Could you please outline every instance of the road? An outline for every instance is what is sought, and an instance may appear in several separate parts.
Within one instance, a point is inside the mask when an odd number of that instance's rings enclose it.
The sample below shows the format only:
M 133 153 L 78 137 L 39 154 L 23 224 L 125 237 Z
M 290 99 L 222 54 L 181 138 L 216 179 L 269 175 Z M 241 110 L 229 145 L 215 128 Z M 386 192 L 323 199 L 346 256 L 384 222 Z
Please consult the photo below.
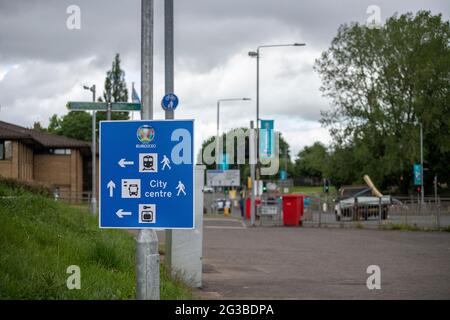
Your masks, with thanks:
M 324 228 L 269 227 L 245 228 L 239 220 L 206 219 L 204 223 L 204 277 L 201 295 L 207 298 L 230 299 L 450 299 L 450 233 L 442 232 L 417 232 Z M 369 265 L 378 265 L 381 269 L 381 290 L 368 290 L 365 282 L 369 276 L 365 271 Z

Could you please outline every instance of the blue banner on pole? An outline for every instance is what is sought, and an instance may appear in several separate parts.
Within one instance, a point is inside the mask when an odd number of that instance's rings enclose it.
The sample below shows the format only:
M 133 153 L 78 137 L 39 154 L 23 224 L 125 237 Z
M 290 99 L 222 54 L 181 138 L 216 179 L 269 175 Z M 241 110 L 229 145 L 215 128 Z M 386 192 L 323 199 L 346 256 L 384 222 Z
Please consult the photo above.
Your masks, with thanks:
M 259 135 L 259 143 L 260 157 L 263 158 L 270 158 L 273 156 L 274 152 L 274 120 L 261 120 L 261 127 Z
M 422 184 L 422 168 L 421 164 L 414 164 L 413 168 L 414 178 L 414 185 L 417 186 Z
M 218 157 L 220 158 L 219 165 L 219 169 L 224 170 L 228 170 L 229 168 L 229 155 L 226 153 Z

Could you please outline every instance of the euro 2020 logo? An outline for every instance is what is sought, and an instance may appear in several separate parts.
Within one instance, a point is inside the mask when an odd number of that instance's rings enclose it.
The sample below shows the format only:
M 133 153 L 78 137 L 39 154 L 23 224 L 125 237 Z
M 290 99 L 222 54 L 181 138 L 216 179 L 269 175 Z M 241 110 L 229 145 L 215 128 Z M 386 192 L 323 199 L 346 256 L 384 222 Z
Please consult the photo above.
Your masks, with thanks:
M 140 127 L 139 127 L 137 131 L 137 137 L 140 142 L 146 144 L 150 142 L 154 139 L 155 135 L 155 131 L 154 128 L 148 125 L 144 125 Z

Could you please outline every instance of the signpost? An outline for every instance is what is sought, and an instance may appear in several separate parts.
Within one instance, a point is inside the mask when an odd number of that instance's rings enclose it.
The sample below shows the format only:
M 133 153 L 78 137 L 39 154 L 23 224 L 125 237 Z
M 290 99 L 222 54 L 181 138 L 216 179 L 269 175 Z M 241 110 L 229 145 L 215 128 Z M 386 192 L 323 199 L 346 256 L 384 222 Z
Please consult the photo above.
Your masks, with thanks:
M 161 103 L 162 108 L 167 111 L 170 110 L 175 110 L 177 107 L 179 102 L 178 98 L 175 94 L 171 93 L 169 93 L 165 95 L 162 100 Z
M 240 186 L 240 171 L 238 170 L 207 170 L 207 186 L 214 187 L 221 187 L 225 186 L 230 187 L 234 186 L 236 187 Z
M 67 108 L 71 110 L 85 111 L 89 110 L 106 111 L 108 110 L 108 102 L 67 102 Z M 110 103 L 112 111 L 137 111 L 141 110 L 141 104 L 139 103 L 117 102 L 113 102 L 115 103 Z
M 148 229 L 189 229 L 194 228 L 194 209 L 193 120 L 166 120 L 164 121 L 101 121 L 100 126 L 100 199 L 99 224 L 101 228 Z

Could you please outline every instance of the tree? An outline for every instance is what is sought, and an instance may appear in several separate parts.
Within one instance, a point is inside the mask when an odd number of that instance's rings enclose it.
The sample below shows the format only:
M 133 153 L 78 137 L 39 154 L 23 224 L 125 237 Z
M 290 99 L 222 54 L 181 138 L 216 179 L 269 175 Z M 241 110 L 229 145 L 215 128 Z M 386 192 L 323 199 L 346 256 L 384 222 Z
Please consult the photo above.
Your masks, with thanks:
M 120 65 L 121 61 L 120 59 L 120 55 L 117 53 L 114 58 L 112 65 L 111 70 L 107 71 L 107 74 L 105 79 L 103 97 L 99 97 L 98 101 L 113 102 L 128 102 L 128 92 L 126 83 L 125 78 L 125 72 L 121 69 Z M 129 116 L 128 112 L 111 112 L 111 120 L 127 120 Z M 101 121 L 106 120 L 106 112 L 98 112 L 97 117 L 97 121 Z
M 60 135 L 79 140 L 90 141 L 92 136 L 92 118 L 90 114 L 86 112 L 82 111 L 70 111 L 68 114 L 58 118 L 57 115 L 53 115 L 50 119 L 50 123 L 48 127 L 48 132 Z
M 33 125 L 32 129 L 38 131 L 43 132 L 48 131 L 43 127 L 42 127 L 41 123 L 39 121 L 35 121 L 33 124 Z
M 295 162 L 295 176 L 311 177 L 324 178 L 327 171 L 327 164 L 329 156 L 326 148 L 323 144 L 319 142 L 315 142 L 312 146 L 306 146 L 298 153 L 297 158 Z
M 125 72 L 121 69 L 120 65 L 121 61 L 120 56 L 117 52 L 112 63 L 112 68 L 108 72 L 105 80 L 103 97 L 104 101 L 109 102 L 124 102 L 128 101 L 128 93 L 127 86 L 125 80 Z
M 394 185 L 399 186 L 404 191 L 409 190 L 412 182 L 412 164 L 419 161 L 419 123 L 423 123 L 425 165 L 428 169 L 425 181 L 427 186 L 431 186 L 431 181 L 435 173 L 449 184 L 450 173 L 447 169 L 450 158 L 450 96 L 449 85 L 450 63 L 450 50 L 449 46 L 450 30 L 449 21 L 443 21 L 441 15 L 433 15 L 428 11 L 420 11 L 415 15 L 409 13 L 389 18 L 381 29 L 370 29 L 357 23 L 345 24 L 340 27 L 328 50 L 324 52 L 316 62 L 315 69 L 321 76 L 323 94 L 331 99 L 332 105 L 331 111 L 322 113 L 322 124 L 330 129 L 333 140 L 333 147 L 340 155 L 350 153 L 357 159 L 341 159 L 337 156 L 334 160 L 357 162 L 359 166 L 346 168 L 355 172 L 358 178 L 366 173 L 383 188 Z M 335 168 L 346 165 L 342 163 L 334 163 Z M 353 175 L 349 173 L 341 175 L 346 179 Z

